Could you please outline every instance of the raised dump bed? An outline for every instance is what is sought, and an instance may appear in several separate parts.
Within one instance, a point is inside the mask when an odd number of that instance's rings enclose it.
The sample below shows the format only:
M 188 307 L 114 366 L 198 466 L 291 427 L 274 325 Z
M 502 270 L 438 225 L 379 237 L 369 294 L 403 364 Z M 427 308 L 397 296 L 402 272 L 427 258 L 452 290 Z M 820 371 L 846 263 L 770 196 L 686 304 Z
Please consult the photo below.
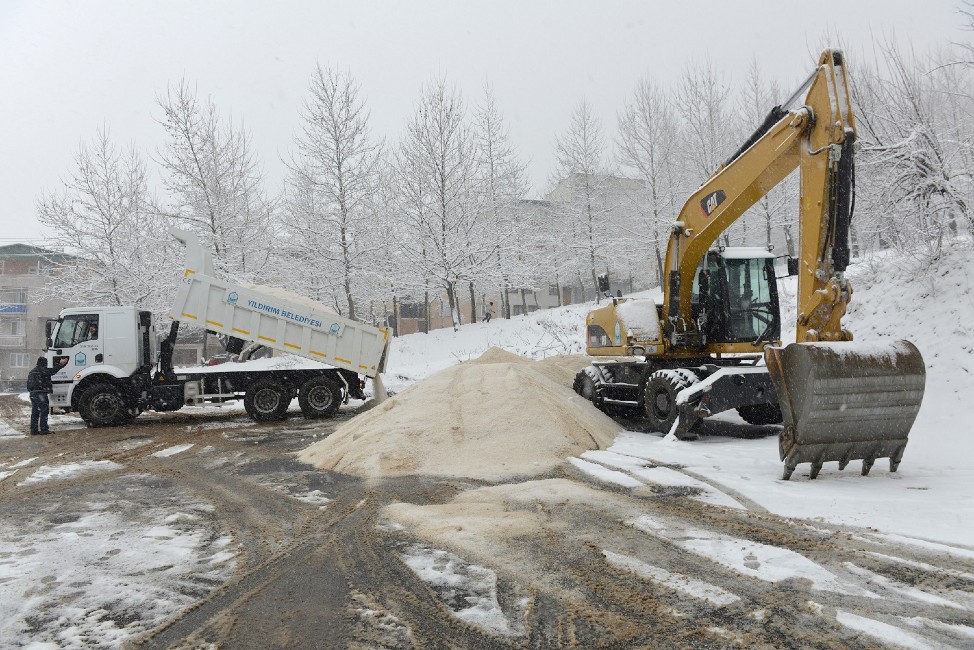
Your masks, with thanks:
M 390 339 L 388 329 L 375 327 L 341 316 L 323 305 L 300 296 L 277 288 L 238 284 L 215 277 L 208 252 L 202 248 L 195 234 L 173 229 L 172 234 L 187 247 L 183 281 L 175 297 L 170 313 L 171 319 L 195 324 L 208 330 L 284 352 L 301 356 L 373 378 L 384 370 Z

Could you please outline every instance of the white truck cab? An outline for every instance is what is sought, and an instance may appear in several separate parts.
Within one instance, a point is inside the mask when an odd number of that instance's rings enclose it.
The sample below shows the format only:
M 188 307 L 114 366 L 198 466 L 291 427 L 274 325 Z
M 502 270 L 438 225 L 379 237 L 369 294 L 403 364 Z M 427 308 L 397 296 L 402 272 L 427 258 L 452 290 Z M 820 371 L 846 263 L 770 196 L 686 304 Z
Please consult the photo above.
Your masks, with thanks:
M 157 356 L 157 338 L 151 334 L 151 313 L 128 306 L 69 308 L 62 311 L 57 321 L 53 321 L 49 327 L 49 346 L 46 354 L 49 367 L 56 367 L 63 358 L 68 361 L 52 378 L 53 390 L 50 403 L 55 407 L 67 407 L 71 405 L 72 387 L 88 376 L 103 374 L 118 379 L 129 378 L 153 364 Z

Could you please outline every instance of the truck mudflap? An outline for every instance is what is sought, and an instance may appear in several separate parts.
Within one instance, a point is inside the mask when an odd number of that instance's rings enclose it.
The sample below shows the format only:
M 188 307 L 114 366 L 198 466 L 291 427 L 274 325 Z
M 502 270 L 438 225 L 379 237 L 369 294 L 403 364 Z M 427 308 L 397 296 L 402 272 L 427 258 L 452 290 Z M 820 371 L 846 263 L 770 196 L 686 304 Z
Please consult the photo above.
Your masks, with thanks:
M 838 461 L 840 471 L 852 460 L 862 459 L 862 475 L 867 475 L 876 458 L 890 458 L 890 472 L 895 472 L 902 458 L 910 431 L 920 408 L 925 386 L 925 365 L 919 350 L 909 341 L 902 340 L 889 343 L 829 342 L 791 344 L 783 348 L 769 346 L 765 353 L 766 363 L 778 395 L 784 426 L 779 439 L 780 458 L 785 464 L 782 480 L 788 480 L 798 463 L 811 462 L 810 478 L 815 479 L 824 462 Z

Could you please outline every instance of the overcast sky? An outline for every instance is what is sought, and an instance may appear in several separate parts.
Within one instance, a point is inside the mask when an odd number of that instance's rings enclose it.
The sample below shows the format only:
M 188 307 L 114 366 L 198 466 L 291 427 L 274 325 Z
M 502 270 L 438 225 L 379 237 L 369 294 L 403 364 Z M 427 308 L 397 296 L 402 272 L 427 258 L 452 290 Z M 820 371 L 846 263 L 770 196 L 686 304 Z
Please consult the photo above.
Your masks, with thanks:
M 414 109 L 422 85 L 439 73 L 458 86 L 470 106 L 479 101 L 484 83 L 489 80 L 538 194 L 544 190 L 553 165 L 553 140 L 566 129 L 572 108 L 584 97 L 592 104 L 612 137 L 617 113 L 641 76 L 650 75 L 665 84 L 675 82 L 689 64 L 710 58 L 732 83 L 752 58 L 785 88 L 798 83 L 812 67 L 829 33 L 842 36 L 854 75 L 854 47 L 867 47 L 873 37 L 894 36 L 921 51 L 971 39 L 952 0 L 848 0 L 841 2 L 690 0 L 683 2 L 619 1 L 363 1 L 279 0 L 260 2 L 203 0 L 105 1 L 0 0 L 0 244 L 43 238 L 44 230 L 37 224 L 35 202 L 40 193 L 58 188 L 72 169 L 78 146 L 105 124 L 118 145 L 133 143 L 149 158 L 163 143 L 156 97 L 183 76 L 249 131 L 273 193 L 281 186 L 283 154 L 289 149 L 314 63 L 349 71 L 360 83 L 372 115 L 372 132 L 393 145 Z

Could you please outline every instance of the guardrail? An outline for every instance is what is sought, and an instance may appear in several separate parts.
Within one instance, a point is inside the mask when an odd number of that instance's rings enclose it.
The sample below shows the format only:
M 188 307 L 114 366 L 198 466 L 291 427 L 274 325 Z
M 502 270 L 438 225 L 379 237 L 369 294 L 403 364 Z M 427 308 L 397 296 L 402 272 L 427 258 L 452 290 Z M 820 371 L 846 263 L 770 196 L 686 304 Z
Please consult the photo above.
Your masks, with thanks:
M 8 379 L 10 380 L 0 379 L 0 393 L 13 392 L 21 392 L 25 390 L 26 383 L 26 379 Z

